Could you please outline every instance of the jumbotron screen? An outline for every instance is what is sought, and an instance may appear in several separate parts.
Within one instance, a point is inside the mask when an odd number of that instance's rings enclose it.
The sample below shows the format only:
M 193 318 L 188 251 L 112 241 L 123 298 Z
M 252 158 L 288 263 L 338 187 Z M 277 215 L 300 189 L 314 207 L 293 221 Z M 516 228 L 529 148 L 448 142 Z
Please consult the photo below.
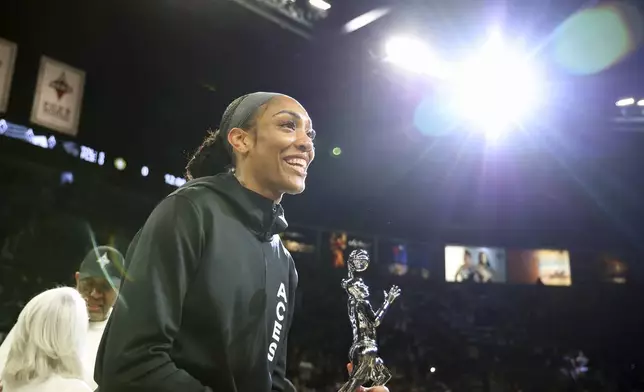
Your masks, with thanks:
M 504 249 L 483 247 L 463 246 L 450 245 L 445 247 L 445 278 L 447 282 L 454 282 L 463 283 L 467 282 L 480 283 L 502 283 L 506 281 L 506 253 Z
M 510 250 L 507 252 L 508 258 L 508 281 L 514 283 L 541 284 L 551 286 L 570 286 L 572 282 L 569 251 L 565 250 L 558 250 L 538 249 L 536 250 Z
M 502 283 L 539 284 L 551 286 L 570 286 L 572 283 L 569 252 L 564 250 L 532 249 L 534 250 L 514 249 L 453 245 L 445 246 L 445 278 L 446 282 L 469 283 Z

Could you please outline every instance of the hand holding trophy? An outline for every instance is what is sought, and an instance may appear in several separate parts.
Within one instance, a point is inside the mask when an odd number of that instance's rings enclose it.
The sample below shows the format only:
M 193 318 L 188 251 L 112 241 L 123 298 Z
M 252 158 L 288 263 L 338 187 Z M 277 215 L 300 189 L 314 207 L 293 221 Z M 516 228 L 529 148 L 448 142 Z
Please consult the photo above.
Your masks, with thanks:
M 370 384 L 375 387 L 373 391 L 385 391 L 384 385 L 391 377 L 390 371 L 385 367 L 381 358 L 379 358 L 376 337 L 376 329 L 380 324 L 391 303 L 400 295 L 400 289 L 393 285 L 389 292 L 385 292 L 385 300 L 383 304 L 378 310 L 374 311 L 368 299 L 369 295 L 368 287 L 356 273 L 365 271 L 369 264 L 369 256 L 365 250 L 354 250 L 350 255 L 347 263 L 348 267 L 348 278 L 342 281 L 342 286 L 348 293 L 348 313 L 353 333 L 353 343 L 349 351 L 350 369 L 350 380 L 341 387 L 340 392 L 354 392 L 363 385 Z

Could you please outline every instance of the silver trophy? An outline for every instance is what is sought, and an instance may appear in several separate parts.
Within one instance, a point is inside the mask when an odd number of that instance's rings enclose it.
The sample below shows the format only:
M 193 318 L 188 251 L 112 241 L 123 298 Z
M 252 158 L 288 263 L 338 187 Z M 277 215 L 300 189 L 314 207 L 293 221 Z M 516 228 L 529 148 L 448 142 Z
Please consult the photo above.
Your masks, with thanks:
M 378 355 L 378 348 L 376 338 L 376 331 L 389 307 L 400 294 L 400 289 L 396 286 L 392 286 L 390 290 L 384 292 L 385 301 L 375 313 L 369 301 L 369 288 L 357 274 L 365 271 L 369 265 L 369 254 L 364 250 L 353 250 L 350 255 L 347 263 L 348 269 L 348 278 L 342 280 L 342 286 L 348 293 L 348 312 L 353 334 L 353 342 L 349 352 L 349 357 L 352 367 L 349 381 L 342 386 L 339 392 L 354 392 L 361 386 L 384 386 L 391 377 L 391 373 L 384 365 L 382 360 Z

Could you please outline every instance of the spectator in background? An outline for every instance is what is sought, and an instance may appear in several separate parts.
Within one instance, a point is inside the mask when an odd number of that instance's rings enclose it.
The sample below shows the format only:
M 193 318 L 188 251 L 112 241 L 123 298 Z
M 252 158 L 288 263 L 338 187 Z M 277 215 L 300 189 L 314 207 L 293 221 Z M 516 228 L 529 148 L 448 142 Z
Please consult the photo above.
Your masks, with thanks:
M 94 366 L 99 344 L 109 316 L 117 298 L 117 290 L 120 285 L 123 268 L 123 257 L 116 249 L 106 246 L 99 246 L 91 250 L 85 257 L 75 277 L 77 290 L 85 301 L 89 320 L 87 328 L 87 342 L 82 357 L 85 373 L 84 380 L 93 390 L 98 387 L 93 377 Z M 15 339 L 14 327 L 9 333 L 0 348 L 0 373 L 5 366 L 9 349 Z
M 17 322 L 12 331 L 13 337 L 9 347 L 8 357 L 1 375 L 3 392 L 87 392 L 92 390 L 83 380 L 85 372 L 82 356 L 86 342 L 88 325 L 88 314 L 85 303 L 79 292 L 71 288 L 57 288 L 43 292 L 32 299 L 21 312 Z

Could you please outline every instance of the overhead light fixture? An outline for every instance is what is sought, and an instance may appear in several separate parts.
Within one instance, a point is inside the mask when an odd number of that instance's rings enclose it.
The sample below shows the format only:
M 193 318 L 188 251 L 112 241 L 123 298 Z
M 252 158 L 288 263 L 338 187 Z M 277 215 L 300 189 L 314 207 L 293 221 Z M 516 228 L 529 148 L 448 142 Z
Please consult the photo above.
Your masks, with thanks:
M 117 170 L 121 171 L 125 169 L 127 165 L 126 161 L 122 158 L 119 157 L 114 160 L 114 165 Z
M 327 2 L 323 0 L 309 0 L 309 4 L 314 7 L 324 11 L 328 11 L 331 7 L 331 5 Z
M 283 0 L 232 0 L 235 2 L 265 19 L 277 24 L 281 27 L 304 38 L 310 39 L 315 25 L 328 16 L 331 4 L 324 0 L 309 0 L 309 4 L 303 1 Z
M 625 99 L 621 99 L 616 102 L 615 105 L 619 107 L 630 106 L 636 103 L 634 98 L 623 98 Z
M 344 25 L 343 30 L 346 33 L 351 33 L 372 23 L 385 16 L 390 12 L 390 8 L 383 7 L 375 9 L 356 17 L 348 22 Z

